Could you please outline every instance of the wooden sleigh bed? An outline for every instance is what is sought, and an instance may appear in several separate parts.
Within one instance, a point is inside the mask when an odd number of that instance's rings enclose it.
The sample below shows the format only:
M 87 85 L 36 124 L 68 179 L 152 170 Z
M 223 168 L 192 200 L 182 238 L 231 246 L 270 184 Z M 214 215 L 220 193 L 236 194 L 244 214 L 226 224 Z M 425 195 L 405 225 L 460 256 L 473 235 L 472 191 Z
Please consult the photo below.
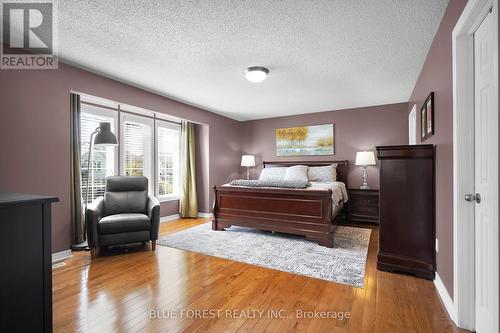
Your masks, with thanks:
M 333 212 L 332 190 L 326 190 L 266 188 L 259 188 L 224 186 L 214 186 L 215 198 L 213 209 L 212 230 L 223 230 L 234 225 L 255 228 L 260 230 L 275 231 L 305 236 L 308 239 L 326 247 L 333 247 L 333 234 L 335 226 L 343 213 L 343 202 L 339 203 L 338 208 Z M 301 162 L 283 162 L 263 162 L 263 168 L 276 167 L 286 167 L 294 165 L 323 166 L 337 164 L 337 181 L 342 182 L 347 186 L 347 161 Z

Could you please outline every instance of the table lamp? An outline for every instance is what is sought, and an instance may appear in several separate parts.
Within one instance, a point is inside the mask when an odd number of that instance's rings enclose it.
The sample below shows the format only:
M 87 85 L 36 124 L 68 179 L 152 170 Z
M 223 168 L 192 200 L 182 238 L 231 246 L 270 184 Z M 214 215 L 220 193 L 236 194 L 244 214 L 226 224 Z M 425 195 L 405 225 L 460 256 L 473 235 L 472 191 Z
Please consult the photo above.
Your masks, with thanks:
M 375 157 L 373 151 L 360 151 L 362 152 L 357 152 L 356 157 L 355 165 L 364 167 L 363 168 L 363 183 L 360 189 L 369 189 L 369 187 L 367 184 L 367 177 L 368 179 L 367 170 L 367 166 L 372 165 L 376 165 Z
M 254 167 L 255 165 L 255 160 L 254 155 L 242 155 L 241 162 L 241 166 L 243 166 L 247 168 L 247 181 L 249 178 L 249 167 Z

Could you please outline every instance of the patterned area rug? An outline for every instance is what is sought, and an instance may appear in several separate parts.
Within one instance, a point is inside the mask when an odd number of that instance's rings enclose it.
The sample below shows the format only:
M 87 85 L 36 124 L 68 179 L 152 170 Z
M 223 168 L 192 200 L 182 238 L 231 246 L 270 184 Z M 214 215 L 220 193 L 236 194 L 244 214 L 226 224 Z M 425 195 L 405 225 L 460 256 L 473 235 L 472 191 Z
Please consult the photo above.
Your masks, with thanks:
M 222 258 L 306 276 L 350 285 L 359 288 L 363 288 L 367 254 L 371 230 L 359 228 L 342 226 L 337 227 L 334 236 L 334 248 L 327 248 L 307 240 L 303 237 L 279 233 L 260 231 L 254 229 L 234 226 L 225 231 L 211 231 L 211 223 L 204 224 L 170 235 L 161 237 L 158 242 L 159 245 L 171 247 L 200 253 Z

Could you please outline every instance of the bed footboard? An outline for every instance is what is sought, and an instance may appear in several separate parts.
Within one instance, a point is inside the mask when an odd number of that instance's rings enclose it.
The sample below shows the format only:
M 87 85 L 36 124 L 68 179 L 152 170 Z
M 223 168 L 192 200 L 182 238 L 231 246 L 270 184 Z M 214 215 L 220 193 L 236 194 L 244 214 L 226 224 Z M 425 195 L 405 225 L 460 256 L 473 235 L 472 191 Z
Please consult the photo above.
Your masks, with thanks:
M 212 230 L 223 230 L 234 225 L 254 228 L 262 230 L 275 231 L 306 236 L 306 238 L 326 247 L 333 247 L 334 218 L 332 210 L 332 190 L 324 191 L 285 189 L 271 189 L 218 186 L 213 186 L 215 197 L 213 209 Z

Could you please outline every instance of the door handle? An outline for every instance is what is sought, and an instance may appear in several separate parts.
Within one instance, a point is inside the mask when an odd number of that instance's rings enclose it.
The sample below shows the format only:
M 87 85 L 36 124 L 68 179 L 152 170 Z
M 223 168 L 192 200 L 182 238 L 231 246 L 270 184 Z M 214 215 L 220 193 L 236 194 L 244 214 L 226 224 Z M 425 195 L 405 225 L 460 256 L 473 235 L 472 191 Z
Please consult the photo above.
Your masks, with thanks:
M 472 194 L 466 194 L 464 198 L 465 200 L 469 202 L 473 202 L 480 203 L 481 201 L 481 197 L 479 193 L 474 194 L 476 195 Z

